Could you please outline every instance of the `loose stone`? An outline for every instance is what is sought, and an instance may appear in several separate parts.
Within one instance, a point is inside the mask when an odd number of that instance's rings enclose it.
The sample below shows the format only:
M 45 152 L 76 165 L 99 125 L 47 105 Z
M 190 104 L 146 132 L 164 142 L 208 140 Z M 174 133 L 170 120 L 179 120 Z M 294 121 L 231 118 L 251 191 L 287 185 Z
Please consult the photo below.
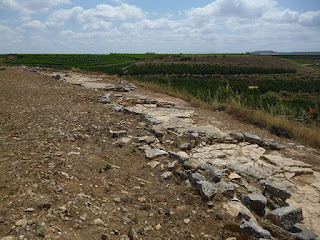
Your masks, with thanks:
M 156 158 L 160 156 L 166 155 L 167 153 L 166 151 L 159 149 L 149 149 L 151 150 L 146 150 L 145 152 L 146 156 L 148 159 L 152 159 Z
M 259 183 L 263 185 L 265 187 L 265 191 L 266 190 L 276 197 L 278 197 L 282 199 L 284 201 L 292 196 L 291 195 L 291 194 L 286 191 L 287 190 L 269 181 L 265 180 L 260 180 Z
M 285 207 L 279 208 L 268 213 L 267 218 L 277 225 L 278 225 L 287 230 L 291 228 L 297 223 L 303 221 L 302 208 L 303 207 L 288 206 L 290 207 Z
M 173 173 L 168 171 L 169 172 L 164 172 L 161 176 L 162 178 L 166 180 L 170 179 L 173 175 Z
M 287 231 L 289 232 L 296 237 L 297 240 L 313 240 L 317 239 L 317 235 L 311 231 L 311 230 L 307 228 L 302 224 L 297 223 L 291 228 Z
M 204 181 L 199 181 L 196 183 L 196 187 L 201 196 L 203 200 L 207 202 L 212 200 L 213 197 L 217 194 L 217 190 L 213 185 L 212 183 L 202 180 Z
M 247 196 L 250 203 L 250 209 L 252 210 L 260 216 L 264 216 L 265 212 L 265 208 L 267 204 L 267 200 L 266 197 L 261 194 L 253 193 L 252 194 L 248 194 Z
M 190 159 L 187 153 L 182 151 L 178 152 L 169 152 L 169 156 L 173 159 L 175 159 L 179 160 L 179 162 L 183 163 L 189 160 Z
M 224 196 L 231 197 L 231 199 L 234 195 L 234 188 L 233 184 L 222 181 L 218 182 L 220 183 L 217 183 L 218 188 L 219 188 Z
M 212 166 L 213 165 L 207 164 L 202 164 L 201 167 L 209 176 L 212 180 L 213 181 L 216 183 L 220 181 L 222 177 L 223 173 L 222 174 L 222 170 L 219 169 Z
M 244 221 L 240 224 L 240 229 L 248 234 L 258 238 L 271 239 L 271 235 L 269 231 L 263 229 L 256 224 L 252 222 Z

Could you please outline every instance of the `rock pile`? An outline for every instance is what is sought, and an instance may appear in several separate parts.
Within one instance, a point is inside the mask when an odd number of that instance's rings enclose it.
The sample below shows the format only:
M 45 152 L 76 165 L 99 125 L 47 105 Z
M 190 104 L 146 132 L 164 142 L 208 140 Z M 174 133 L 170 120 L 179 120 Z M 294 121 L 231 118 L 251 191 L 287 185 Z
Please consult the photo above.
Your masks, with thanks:
M 167 135 L 175 135 L 182 143 L 176 147 L 184 151 L 169 151 L 169 156 L 164 148 L 152 148 L 145 151 L 147 160 L 153 160 L 160 157 L 169 158 L 175 161 L 167 163 L 167 168 L 162 175 L 163 179 L 170 180 L 174 174 L 188 185 L 197 190 L 203 201 L 207 202 L 208 206 L 213 206 L 216 196 L 220 194 L 228 202 L 234 202 L 228 207 L 237 209 L 236 218 L 239 224 L 239 229 L 243 232 L 257 238 L 271 239 L 271 232 L 262 228 L 259 223 L 261 219 L 266 219 L 273 228 L 279 227 L 290 233 L 293 237 L 297 235 L 293 230 L 298 223 L 302 229 L 300 235 L 308 234 L 309 239 L 315 239 L 315 235 L 301 223 L 303 222 L 302 208 L 289 205 L 286 200 L 290 198 L 289 187 L 280 186 L 271 180 L 275 176 L 280 174 L 291 173 L 295 175 L 306 174 L 314 174 L 311 166 L 302 162 L 284 157 L 278 152 L 271 154 L 266 154 L 267 150 L 280 150 L 286 147 L 274 141 L 264 140 L 255 135 L 247 133 L 235 133 L 227 134 L 212 126 L 199 126 L 194 124 L 191 117 L 195 112 L 186 110 L 172 104 L 166 104 L 165 108 L 155 102 L 146 98 L 130 99 L 128 100 L 135 106 L 123 108 L 124 113 L 142 115 L 151 126 L 150 131 L 159 142 L 170 141 L 166 139 Z M 155 127 L 162 133 L 156 135 Z M 246 181 L 254 183 L 250 186 Z

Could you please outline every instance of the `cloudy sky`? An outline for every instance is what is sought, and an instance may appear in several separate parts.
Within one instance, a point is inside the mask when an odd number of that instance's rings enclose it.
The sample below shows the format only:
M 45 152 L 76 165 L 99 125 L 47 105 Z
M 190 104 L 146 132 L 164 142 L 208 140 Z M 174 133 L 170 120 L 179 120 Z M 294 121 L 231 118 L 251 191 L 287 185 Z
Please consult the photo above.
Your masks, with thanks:
M 320 51 L 320 0 L 173 0 L 38 0 L 0 0 L 0 53 L 106 53 L 115 52 L 142 53 L 146 52 L 171 53 L 239 53 L 258 50 L 291 51 Z

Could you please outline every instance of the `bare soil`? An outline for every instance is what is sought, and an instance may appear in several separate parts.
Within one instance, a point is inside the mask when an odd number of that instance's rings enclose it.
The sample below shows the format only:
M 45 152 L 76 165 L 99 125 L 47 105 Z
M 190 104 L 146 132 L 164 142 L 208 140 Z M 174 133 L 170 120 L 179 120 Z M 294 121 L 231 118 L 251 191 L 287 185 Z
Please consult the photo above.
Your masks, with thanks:
M 160 58 L 151 58 L 143 62 L 152 63 L 175 63 L 198 64 L 206 64 L 226 66 L 234 66 L 251 67 L 274 68 L 292 68 L 297 69 L 297 73 L 311 74 L 315 74 L 320 72 L 316 69 L 308 67 L 298 64 L 286 59 L 272 56 L 246 55 L 185 55 L 169 55 L 171 56 Z

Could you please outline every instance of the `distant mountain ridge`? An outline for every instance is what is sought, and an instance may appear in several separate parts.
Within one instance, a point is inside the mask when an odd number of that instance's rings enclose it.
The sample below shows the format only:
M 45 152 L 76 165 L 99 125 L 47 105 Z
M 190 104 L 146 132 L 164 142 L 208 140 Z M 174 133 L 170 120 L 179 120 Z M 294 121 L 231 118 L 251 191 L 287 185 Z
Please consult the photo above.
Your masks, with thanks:
M 256 51 L 250 52 L 250 54 L 263 55 L 320 55 L 320 52 L 275 52 L 271 50 L 266 50 L 264 51 Z

